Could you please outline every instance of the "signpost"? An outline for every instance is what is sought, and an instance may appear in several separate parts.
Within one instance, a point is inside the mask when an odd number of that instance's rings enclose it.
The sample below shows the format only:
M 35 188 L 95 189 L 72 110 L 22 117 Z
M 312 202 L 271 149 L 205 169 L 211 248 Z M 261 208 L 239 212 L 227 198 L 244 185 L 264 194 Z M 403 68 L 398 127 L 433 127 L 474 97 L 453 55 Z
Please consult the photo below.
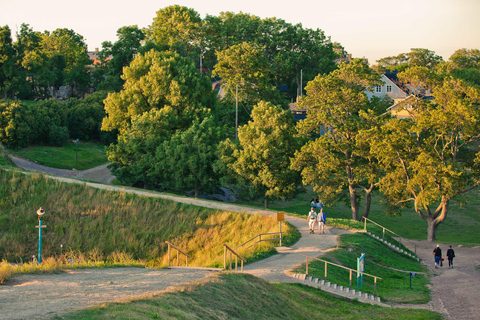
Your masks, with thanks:
M 361 257 L 359 258 L 357 258 L 357 290 L 359 290 L 359 284 L 361 278 L 361 282 L 360 287 L 363 288 L 363 273 L 365 270 L 365 253 L 362 253 Z
M 42 229 L 47 227 L 46 225 L 42 225 L 43 217 L 43 216 L 45 212 L 41 206 L 37 211 L 37 213 L 39 221 L 39 225 L 35 227 L 39 229 L 39 240 L 38 259 L 38 263 L 41 263 L 41 252 L 42 234 Z
M 277 212 L 277 220 L 279 223 L 280 240 L 280 248 L 282 245 L 282 231 L 281 229 L 282 221 L 284 221 L 284 213 L 282 212 Z
M 410 289 L 412 285 L 412 275 L 414 278 L 417 274 L 413 272 L 410 272 Z

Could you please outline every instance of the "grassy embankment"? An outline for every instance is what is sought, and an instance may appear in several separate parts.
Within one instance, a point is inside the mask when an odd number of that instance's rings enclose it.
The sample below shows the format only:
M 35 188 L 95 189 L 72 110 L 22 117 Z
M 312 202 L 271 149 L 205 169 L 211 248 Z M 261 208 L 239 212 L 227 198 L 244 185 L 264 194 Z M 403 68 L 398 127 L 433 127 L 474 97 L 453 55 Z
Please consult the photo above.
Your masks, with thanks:
M 107 163 L 108 161 L 105 150 L 107 148 L 103 145 L 98 143 L 83 141 L 74 142 L 70 140 L 61 147 L 39 146 L 34 146 L 14 151 L 13 153 L 21 157 L 45 166 L 55 168 L 72 170 L 70 169 L 82 170 L 89 169 Z
M 351 302 L 333 297 L 319 290 L 296 284 L 272 284 L 247 274 L 224 273 L 218 275 L 215 280 L 186 287 L 182 290 L 158 294 L 143 299 L 114 303 L 109 303 L 79 311 L 55 317 L 54 319 L 190 319 L 398 319 L 401 312 L 401 319 L 426 319 L 433 320 L 442 318 L 439 314 L 426 310 L 387 308 L 360 303 L 355 301 Z
M 480 228 L 480 189 L 476 189 L 467 193 L 464 199 L 466 202 L 461 204 L 458 199 L 451 201 L 448 215 L 445 221 L 439 225 L 437 229 L 436 240 L 441 243 L 469 246 L 476 246 L 480 245 L 480 239 L 477 232 Z M 414 212 L 413 208 L 407 208 L 401 211 L 401 215 L 393 216 L 386 214 L 386 209 L 381 203 L 381 196 L 377 194 L 373 197 L 369 219 L 374 221 L 397 233 L 404 238 L 418 240 L 426 240 L 427 236 L 427 223 L 423 220 Z M 352 216 L 350 208 L 342 203 L 337 203 L 332 206 L 327 206 L 324 210 L 327 214 L 327 225 L 332 226 L 354 229 L 363 229 L 363 223 L 357 223 L 351 220 Z M 270 209 L 280 211 L 306 218 L 310 209 L 310 200 L 317 197 L 314 193 L 309 192 L 299 196 L 297 200 L 271 202 Z M 263 201 L 249 202 L 254 207 L 263 208 Z M 369 223 L 368 229 L 373 228 Z
M 145 197 L 119 192 L 109 192 L 88 187 L 84 185 L 68 184 L 45 178 L 38 174 L 26 175 L 19 173 L 0 170 L 0 258 L 13 262 L 25 261 L 37 254 L 38 246 L 37 216 L 35 212 L 41 205 L 46 210 L 43 223 L 48 226 L 43 231 L 42 244 L 43 270 L 47 271 L 70 267 L 69 259 L 75 263 L 75 267 L 94 265 L 103 266 L 123 264 L 139 264 L 151 267 L 165 267 L 167 262 L 165 240 L 170 241 L 194 257 L 188 261 L 190 266 L 223 267 L 223 243 L 234 247 L 259 234 L 278 231 L 278 224 L 275 219 L 263 216 L 242 214 L 197 207 L 162 199 Z M 273 253 L 275 243 L 268 242 L 241 253 L 250 262 Z M 4 262 L 0 269 L 0 274 L 4 274 L 37 270 L 35 266 L 13 267 Z M 284 239 L 285 244 L 294 243 L 299 237 L 298 231 L 286 225 L 282 230 L 286 233 Z M 176 263 L 176 254 L 172 262 Z
M 430 300 L 429 291 L 426 286 L 429 281 L 427 276 L 428 272 L 427 268 L 414 259 L 393 250 L 369 236 L 364 234 L 345 234 L 340 237 L 338 249 L 328 252 L 320 258 L 356 270 L 357 266 L 357 260 L 364 252 L 366 256 L 365 269 L 366 273 L 382 278 L 381 280 L 377 280 L 377 294 L 384 301 L 399 303 L 425 303 Z M 327 270 L 327 280 L 340 285 L 349 286 L 349 271 L 328 265 Z M 317 260 L 309 263 L 308 274 L 324 280 L 325 270 L 325 263 Z M 364 276 L 363 287 L 361 291 L 374 294 L 374 281 L 372 277 Z M 357 289 L 356 273 L 352 273 L 352 289 Z M 305 264 L 295 270 L 299 273 L 305 273 Z M 412 279 L 412 287 L 410 287 L 410 272 L 414 272 L 418 275 Z

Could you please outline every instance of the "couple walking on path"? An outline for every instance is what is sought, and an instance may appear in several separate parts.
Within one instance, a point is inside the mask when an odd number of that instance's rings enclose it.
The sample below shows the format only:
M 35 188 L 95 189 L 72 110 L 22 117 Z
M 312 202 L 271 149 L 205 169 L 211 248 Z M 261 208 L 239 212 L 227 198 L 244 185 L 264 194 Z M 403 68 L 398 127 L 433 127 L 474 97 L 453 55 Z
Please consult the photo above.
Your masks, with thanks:
M 324 228 L 326 220 L 326 217 L 324 211 L 323 213 L 323 208 L 320 208 L 320 212 L 317 214 L 314 209 L 312 206 L 311 209 L 308 215 L 308 219 L 309 223 L 310 233 L 314 233 L 315 225 L 318 222 L 319 232 L 324 233 Z
M 435 268 L 442 267 L 443 265 L 442 251 L 441 250 L 440 245 L 436 245 L 438 246 L 433 250 L 433 254 L 435 259 Z M 447 256 L 449 264 L 448 266 L 453 269 L 453 259 L 455 256 L 454 250 L 452 249 L 452 245 L 449 245 L 449 249 L 447 251 Z

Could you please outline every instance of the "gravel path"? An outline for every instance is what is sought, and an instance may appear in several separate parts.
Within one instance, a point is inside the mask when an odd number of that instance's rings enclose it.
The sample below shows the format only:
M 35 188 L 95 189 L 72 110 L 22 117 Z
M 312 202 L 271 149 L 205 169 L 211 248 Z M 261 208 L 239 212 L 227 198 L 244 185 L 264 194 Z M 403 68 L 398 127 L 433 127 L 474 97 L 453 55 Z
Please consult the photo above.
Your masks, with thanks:
M 209 271 L 159 270 L 152 270 L 137 268 L 117 268 L 113 269 L 89 269 L 57 275 L 24 275 L 16 277 L 4 286 L 0 286 L 0 319 L 29 319 L 46 317 L 53 314 L 109 301 L 136 297 L 145 294 L 163 290 L 192 281 L 198 281 L 208 276 Z M 456 255 L 454 270 L 445 266 L 439 269 L 433 269 L 433 243 L 426 241 L 412 241 L 417 247 L 417 254 L 427 265 L 433 274 L 432 281 L 432 299 L 429 303 L 421 305 L 391 305 L 395 307 L 423 308 L 442 313 L 446 319 L 480 319 L 480 303 L 477 295 L 480 284 L 480 274 L 474 267 L 480 264 L 480 247 L 470 248 L 454 247 Z M 286 275 L 289 270 L 305 261 L 305 257 L 299 253 L 316 256 L 336 246 L 338 236 L 349 231 L 326 227 L 325 234 L 309 234 L 306 220 L 286 215 L 284 219 L 300 230 L 302 236 L 299 242 L 289 248 L 281 247 L 277 255 L 245 266 L 244 271 L 272 282 L 297 282 L 299 281 Z M 45 172 L 51 175 L 63 175 L 67 177 L 49 176 L 50 178 L 70 183 L 85 184 L 95 188 L 133 193 L 145 196 L 165 198 L 184 203 L 222 210 L 275 216 L 276 212 L 266 211 L 219 202 L 168 195 L 150 191 L 76 180 L 70 177 L 106 182 L 113 180 L 105 166 L 75 173 L 70 170 L 62 170 L 49 168 L 30 163 L 25 160 L 11 156 L 17 165 L 25 169 Z M 449 245 L 441 244 L 444 253 Z

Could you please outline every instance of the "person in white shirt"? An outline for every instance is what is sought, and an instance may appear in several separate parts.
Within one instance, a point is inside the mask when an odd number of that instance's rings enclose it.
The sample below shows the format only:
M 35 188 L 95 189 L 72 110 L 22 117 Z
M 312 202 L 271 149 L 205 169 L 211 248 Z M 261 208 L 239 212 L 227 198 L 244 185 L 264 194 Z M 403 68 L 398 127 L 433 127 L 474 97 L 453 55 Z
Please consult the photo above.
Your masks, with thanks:
M 315 212 L 313 207 L 312 207 L 308 215 L 308 219 L 309 223 L 310 233 L 314 233 L 314 229 L 316 221 L 317 221 L 317 213 Z
M 318 217 L 319 233 L 324 233 L 324 226 L 326 221 L 326 217 L 324 212 L 323 211 L 323 207 L 318 214 L 317 217 Z

